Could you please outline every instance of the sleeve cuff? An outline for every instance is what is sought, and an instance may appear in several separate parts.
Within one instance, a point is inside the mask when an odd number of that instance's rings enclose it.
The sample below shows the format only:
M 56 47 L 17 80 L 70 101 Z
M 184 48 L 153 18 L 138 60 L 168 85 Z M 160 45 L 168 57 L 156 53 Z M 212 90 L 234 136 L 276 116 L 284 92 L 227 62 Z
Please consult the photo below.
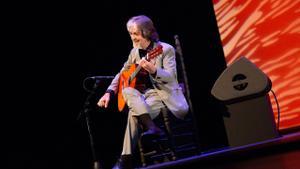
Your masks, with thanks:
M 113 90 L 109 89 L 107 89 L 105 93 L 110 93 L 111 96 L 114 96 L 115 94 L 115 92 Z

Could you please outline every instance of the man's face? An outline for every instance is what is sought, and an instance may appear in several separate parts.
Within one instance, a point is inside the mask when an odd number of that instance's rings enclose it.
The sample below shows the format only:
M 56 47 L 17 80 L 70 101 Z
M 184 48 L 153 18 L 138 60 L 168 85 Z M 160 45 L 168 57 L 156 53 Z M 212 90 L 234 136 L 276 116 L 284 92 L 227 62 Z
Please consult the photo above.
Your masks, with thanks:
M 139 30 L 136 24 L 134 24 L 128 28 L 128 31 L 133 44 L 133 47 L 136 48 L 146 49 L 148 46 L 150 42 L 151 41 L 149 41 L 142 36 L 142 34 L 141 30 Z

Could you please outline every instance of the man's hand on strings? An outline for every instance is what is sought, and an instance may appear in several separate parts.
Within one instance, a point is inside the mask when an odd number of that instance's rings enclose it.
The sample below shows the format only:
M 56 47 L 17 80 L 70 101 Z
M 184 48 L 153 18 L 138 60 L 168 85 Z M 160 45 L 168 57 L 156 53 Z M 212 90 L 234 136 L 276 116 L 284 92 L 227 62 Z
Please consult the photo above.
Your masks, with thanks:
M 139 65 L 146 70 L 151 74 L 154 74 L 156 72 L 156 68 L 154 64 L 150 62 L 149 62 L 144 58 L 143 58 L 139 61 Z

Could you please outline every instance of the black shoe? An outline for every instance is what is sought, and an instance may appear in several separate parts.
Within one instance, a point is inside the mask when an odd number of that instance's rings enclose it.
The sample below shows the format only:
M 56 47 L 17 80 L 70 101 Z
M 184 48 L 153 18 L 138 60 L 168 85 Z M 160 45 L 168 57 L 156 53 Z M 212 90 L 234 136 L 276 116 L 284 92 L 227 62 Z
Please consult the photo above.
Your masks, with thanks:
M 141 134 L 141 140 L 142 144 L 150 145 L 154 143 L 155 142 L 156 142 L 165 136 L 165 132 L 164 134 L 163 130 L 159 129 L 160 130 L 150 130 L 152 129 L 148 130 L 145 132 Z
M 156 135 L 160 136 L 164 134 L 164 132 L 158 127 L 156 125 L 152 120 L 149 114 L 143 114 L 139 116 L 138 115 L 141 124 L 142 124 L 145 129 L 146 129 L 148 130 L 141 135 Z
M 112 169 L 132 169 L 132 156 L 130 155 L 122 155 L 118 160 L 116 164 L 114 165 Z
M 157 127 L 153 128 L 152 128 L 143 133 L 142 132 L 142 137 L 147 136 L 159 137 L 165 135 L 164 131 Z

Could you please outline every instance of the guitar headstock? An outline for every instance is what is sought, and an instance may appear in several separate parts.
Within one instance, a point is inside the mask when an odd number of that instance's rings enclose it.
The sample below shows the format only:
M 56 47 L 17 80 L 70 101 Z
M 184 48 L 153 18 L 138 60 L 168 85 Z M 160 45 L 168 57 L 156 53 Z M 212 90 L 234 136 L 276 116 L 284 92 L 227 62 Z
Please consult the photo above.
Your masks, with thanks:
M 155 58 L 157 56 L 163 52 L 163 48 L 162 45 L 159 45 L 153 49 L 149 52 L 148 53 L 148 60 Z

